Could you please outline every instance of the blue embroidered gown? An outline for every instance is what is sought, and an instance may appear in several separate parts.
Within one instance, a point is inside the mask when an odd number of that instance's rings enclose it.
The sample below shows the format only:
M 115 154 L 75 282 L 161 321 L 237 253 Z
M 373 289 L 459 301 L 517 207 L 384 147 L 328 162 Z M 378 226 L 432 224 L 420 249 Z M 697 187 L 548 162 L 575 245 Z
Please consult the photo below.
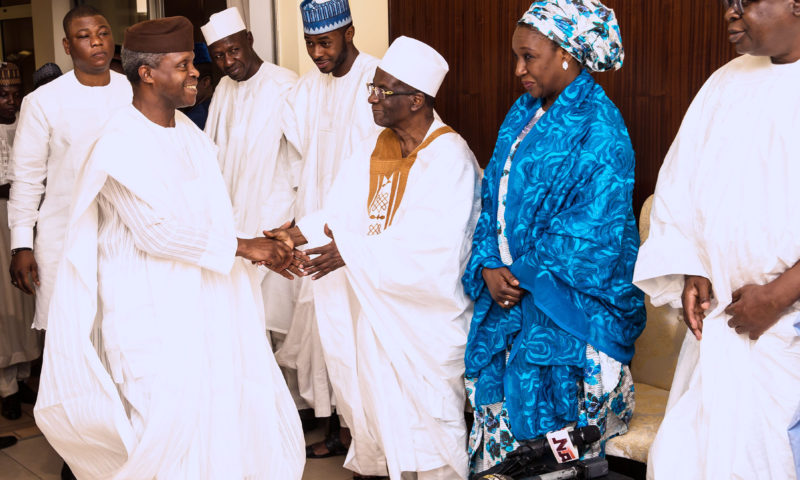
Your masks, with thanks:
M 526 93 L 515 102 L 501 127 L 492 160 L 485 170 L 482 189 L 483 208 L 474 237 L 472 255 L 462 280 L 465 290 L 476 302 L 465 357 L 468 388 L 476 419 L 470 446 L 474 470 L 499 462 L 517 445 L 516 441 L 536 438 L 569 425 L 597 424 L 604 433 L 603 439 L 626 430 L 633 406 L 633 389 L 629 368 L 634 342 L 645 326 L 643 295 L 631 282 L 639 241 L 631 200 L 634 181 L 634 155 L 622 115 L 586 70 L 569 85 L 520 142 L 519 137 L 542 103 Z M 508 266 L 526 292 L 519 304 L 507 310 L 494 303 L 482 276 L 482 269 Z M 506 239 L 512 262 L 504 262 L 499 250 L 498 235 Z M 606 432 L 607 415 L 614 426 Z M 501 201 L 504 219 L 497 218 Z M 507 193 L 499 187 L 507 182 Z

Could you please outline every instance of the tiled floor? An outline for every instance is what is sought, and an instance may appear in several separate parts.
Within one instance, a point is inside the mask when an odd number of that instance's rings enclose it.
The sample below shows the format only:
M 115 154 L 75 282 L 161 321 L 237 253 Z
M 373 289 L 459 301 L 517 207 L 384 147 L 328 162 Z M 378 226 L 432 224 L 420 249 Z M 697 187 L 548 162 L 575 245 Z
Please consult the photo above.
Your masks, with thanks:
M 11 421 L 0 416 L 0 435 L 14 435 L 19 439 L 18 443 L 11 447 L 0 450 L 0 480 L 60 480 L 61 460 L 35 425 L 31 405 L 23 405 L 23 416 L 19 420 Z M 344 457 L 340 456 L 326 459 L 313 459 L 306 462 L 303 480 L 343 480 L 352 478 L 352 473 L 341 467 Z M 324 437 L 323 429 L 318 429 L 306 435 L 307 443 L 320 440 Z

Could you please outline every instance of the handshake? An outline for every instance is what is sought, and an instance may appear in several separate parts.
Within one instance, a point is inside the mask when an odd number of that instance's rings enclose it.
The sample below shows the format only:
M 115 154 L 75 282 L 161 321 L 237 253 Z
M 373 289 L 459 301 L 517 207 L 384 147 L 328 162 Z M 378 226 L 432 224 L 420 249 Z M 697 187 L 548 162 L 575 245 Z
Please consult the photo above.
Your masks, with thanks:
M 325 235 L 331 239 L 330 243 L 320 247 L 303 250 L 295 248 L 309 243 L 294 222 L 288 222 L 277 228 L 263 231 L 264 237 L 249 239 L 239 239 L 237 255 L 249 259 L 255 264 L 263 265 L 290 280 L 296 277 L 310 276 L 316 280 L 345 265 L 336 245 L 332 232 L 326 223 L 324 230 Z

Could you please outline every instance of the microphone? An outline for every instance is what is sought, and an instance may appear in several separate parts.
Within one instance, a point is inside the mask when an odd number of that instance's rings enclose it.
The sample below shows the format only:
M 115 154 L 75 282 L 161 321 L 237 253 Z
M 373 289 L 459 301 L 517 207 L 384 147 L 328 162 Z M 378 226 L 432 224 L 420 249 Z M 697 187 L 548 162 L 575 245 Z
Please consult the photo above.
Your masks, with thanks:
M 473 475 L 471 480 L 510 480 L 516 478 L 527 478 L 531 474 L 547 472 L 546 464 L 555 464 L 555 458 L 547 436 L 532 440 L 521 441 L 519 447 L 507 455 L 504 461 L 487 470 Z M 572 430 L 568 434 L 570 440 L 577 451 L 582 452 L 586 446 L 600 439 L 601 433 L 597 426 L 590 425 Z M 573 452 L 568 452 L 569 448 L 562 444 L 557 444 L 555 449 L 562 461 L 568 461 L 577 460 Z M 568 433 L 562 430 L 550 433 L 561 434 L 562 439 Z
M 529 459 L 534 459 L 542 457 L 545 453 L 551 451 L 547 437 L 543 437 L 532 440 L 521 442 L 521 446 L 507 455 L 508 458 L 523 456 Z M 569 437 L 575 447 L 580 451 L 585 447 L 601 438 L 601 433 L 598 427 L 593 425 L 576 428 L 569 433 Z

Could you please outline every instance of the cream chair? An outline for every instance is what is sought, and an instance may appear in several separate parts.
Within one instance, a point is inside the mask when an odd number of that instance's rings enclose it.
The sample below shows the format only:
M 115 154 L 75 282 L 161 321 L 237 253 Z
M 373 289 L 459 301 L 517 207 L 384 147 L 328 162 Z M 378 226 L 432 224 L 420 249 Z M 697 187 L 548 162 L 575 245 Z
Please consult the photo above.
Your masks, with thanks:
M 647 296 L 645 300 L 647 316 L 646 326 L 642 334 L 635 343 L 636 350 L 631 365 L 632 374 L 635 386 L 635 408 L 627 434 L 611 439 L 606 446 L 606 455 L 625 458 L 646 464 L 649 449 L 663 419 L 680 349 L 687 329 L 683 321 L 681 312 L 668 306 L 654 307 Z M 650 219 L 653 197 L 649 196 L 642 207 L 639 226 L 641 242 L 645 241 L 649 233 Z

